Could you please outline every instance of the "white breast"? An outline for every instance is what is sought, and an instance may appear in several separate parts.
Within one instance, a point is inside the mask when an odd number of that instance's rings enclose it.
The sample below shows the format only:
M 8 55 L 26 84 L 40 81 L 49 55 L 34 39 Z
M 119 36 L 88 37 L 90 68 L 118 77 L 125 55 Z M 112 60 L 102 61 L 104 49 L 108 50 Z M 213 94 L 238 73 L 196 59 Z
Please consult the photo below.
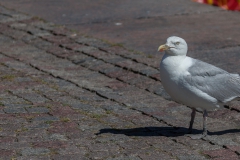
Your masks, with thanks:
M 169 56 L 165 54 L 160 64 L 160 75 L 162 84 L 167 93 L 176 101 L 181 102 L 181 100 L 179 96 L 181 91 L 181 89 L 178 84 L 179 83 L 179 79 L 182 74 L 186 74 L 184 72 L 187 66 L 188 65 L 184 66 L 180 65 L 183 64 L 184 60 L 187 57 L 185 56 Z M 191 65 L 190 63 L 189 66 Z

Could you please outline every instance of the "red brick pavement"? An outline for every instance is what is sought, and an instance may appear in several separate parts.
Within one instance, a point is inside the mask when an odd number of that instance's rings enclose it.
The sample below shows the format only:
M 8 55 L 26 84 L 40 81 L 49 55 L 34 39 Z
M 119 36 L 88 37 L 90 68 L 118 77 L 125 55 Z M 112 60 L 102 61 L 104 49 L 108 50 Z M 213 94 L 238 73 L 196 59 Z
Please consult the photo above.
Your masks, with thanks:
M 158 64 L 162 55 L 151 56 L 128 50 L 120 46 L 114 45 L 92 38 L 80 35 L 66 28 L 52 24 L 31 16 L 0 7 L 0 89 L 0 142 L 0 159 L 105 159 L 109 160 L 128 159 L 134 160 L 149 159 L 178 159 L 182 160 L 191 159 L 239 159 L 239 148 L 240 144 L 239 137 L 239 102 L 234 103 L 223 110 L 211 113 L 209 121 L 210 138 L 198 140 L 191 140 L 186 134 L 191 110 L 185 106 L 173 102 L 163 90 L 158 73 Z M 202 119 L 201 114 L 197 112 L 194 133 L 200 132 Z M 216 53 L 228 50 L 235 53 L 240 50 L 238 46 L 215 50 Z

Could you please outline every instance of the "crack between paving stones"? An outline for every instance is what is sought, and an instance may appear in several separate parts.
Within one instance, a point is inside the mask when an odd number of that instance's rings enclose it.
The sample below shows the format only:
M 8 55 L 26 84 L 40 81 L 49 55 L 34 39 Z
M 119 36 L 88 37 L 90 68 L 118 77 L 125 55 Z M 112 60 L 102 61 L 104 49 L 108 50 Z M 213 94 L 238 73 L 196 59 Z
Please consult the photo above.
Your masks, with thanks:
M 159 122 L 163 123 L 174 128 L 178 128 L 170 124 L 165 121 L 154 116 L 144 112 L 135 108 L 130 107 L 132 108 L 130 109 L 140 112 L 142 114 L 152 118 L 158 121 Z
M 0 15 L 6 16 L 11 18 L 15 18 L 12 16 L 4 13 L 0 13 Z

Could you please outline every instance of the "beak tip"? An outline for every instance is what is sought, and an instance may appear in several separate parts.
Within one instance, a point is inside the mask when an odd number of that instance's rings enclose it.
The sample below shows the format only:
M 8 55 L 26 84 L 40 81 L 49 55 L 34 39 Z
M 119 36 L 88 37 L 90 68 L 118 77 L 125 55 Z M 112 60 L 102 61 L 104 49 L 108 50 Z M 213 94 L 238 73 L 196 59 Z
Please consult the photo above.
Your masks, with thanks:
M 161 52 L 162 52 L 167 49 L 166 46 L 167 45 L 161 45 L 160 47 L 159 45 L 158 51 Z

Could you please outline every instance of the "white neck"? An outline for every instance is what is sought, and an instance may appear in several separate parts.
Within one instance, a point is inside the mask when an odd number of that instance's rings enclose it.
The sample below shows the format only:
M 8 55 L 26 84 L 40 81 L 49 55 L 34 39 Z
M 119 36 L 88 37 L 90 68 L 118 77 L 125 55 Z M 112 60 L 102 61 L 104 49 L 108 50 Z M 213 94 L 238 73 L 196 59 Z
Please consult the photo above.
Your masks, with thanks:
M 174 68 L 179 66 L 186 57 L 186 55 L 178 56 L 168 55 L 170 54 L 165 53 L 162 59 L 161 64 L 162 65 L 167 66 L 165 67 L 169 66 L 174 67 Z

